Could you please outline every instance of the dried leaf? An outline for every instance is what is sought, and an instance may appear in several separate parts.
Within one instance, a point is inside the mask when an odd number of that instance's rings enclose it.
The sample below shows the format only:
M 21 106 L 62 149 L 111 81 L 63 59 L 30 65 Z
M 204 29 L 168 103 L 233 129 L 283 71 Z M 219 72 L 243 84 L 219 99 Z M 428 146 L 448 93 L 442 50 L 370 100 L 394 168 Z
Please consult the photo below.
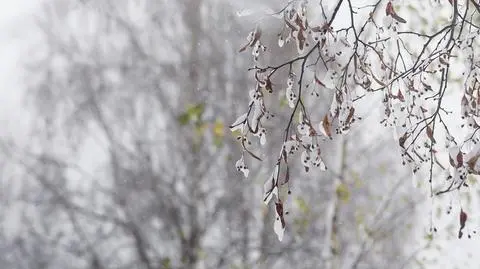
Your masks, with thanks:
M 341 105 L 343 102 L 343 95 L 337 91 L 335 95 L 336 100 L 339 105 Z
M 456 164 L 454 160 L 450 154 L 449 158 L 449 162 L 452 167 L 456 167 Z
M 465 225 L 468 217 L 466 213 L 465 213 L 462 208 L 459 216 L 460 225 L 458 238 L 461 238 L 463 234 L 462 230 L 465 228 Z
M 282 227 L 285 227 L 285 223 L 283 217 L 283 204 L 281 200 L 280 201 L 280 198 L 278 202 L 275 202 L 275 205 L 276 211 L 278 215 L 281 218 L 282 222 Z
M 284 217 L 284 209 L 283 202 L 279 199 L 278 198 L 278 202 L 275 203 L 276 213 L 276 217 L 274 225 L 274 230 L 277 235 L 279 241 L 282 241 L 286 225 Z
M 262 32 L 261 31 L 259 28 L 257 28 L 254 33 L 254 37 L 251 43 L 250 44 L 251 48 L 255 43 L 259 42 L 261 35 Z
M 355 110 L 354 107 L 351 107 L 348 115 L 346 119 L 346 124 L 350 124 L 353 118 Z
M 388 2 L 386 9 L 386 14 L 390 16 L 396 20 L 401 23 L 406 23 L 406 20 L 401 17 L 397 14 L 393 8 L 392 1 Z
M 250 44 L 247 44 L 245 45 L 239 49 L 238 53 L 239 51 L 239 53 L 245 51 L 246 49 L 249 45 Z
M 303 30 L 300 29 L 297 33 L 296 40 L 297 38 L 297 48 L 299 52 L 299 53 L 303 52 L 304 48 L 305 48 L 305 44 L 306 38 Z
M 316 73 L 314 77 L 316 83 L 323 87 L 325 87 L 325 84 L 321 82 L 317 76 L 316 77 Z
M 405 102 L 405 99 L 401 91 L 399 89 L 397 97 L 401 102 Z
M 400 147 L 405 148 L 405 144 L 406 140 L 408 137 L 408 135 L 406 131 L 399 139 L 399 143 Z
M 328 114 L 327 113 L 324 117 L 323 121 L 321 123 L 321 131 L 323 131 L 323 134 L 330 138 L 330 139 L 332 138 L 331 125 L 331 124 L 329 120 Z
M 286 19 L 285 22 L 287 26 L 292 30 L 290 31 L 296 31 L 297 29 L 290 21 Z
M 283 239 L 285 228 L 285 221 L 283 217 L 284 216 L 279 216 L 277 212 L 276 214 L 276 218 L 274 224 L 274 231 L 276 234 L 279 241 L 282 241 Z
M 465 226 L 465 222 L 466 223 L 468 217 L 466 213 L 462 210 L 464 209 L 461 209 L 460 216 L 460 227 L 462 230 Z
M 288 183 L 290 179 L 290 173 L 289 168 L 287 165 L 286 171 L 284 184 Z
M 426 131 L 428 138 L 433 142 L 431 143 L 435 143 L 435 141 L 433 133 L 433 129 L 428 125 L 427 124 Z
M 456 169 L 457 168 L 462 167 L 463 165 L 463 155 L 461 151 L 459 151 L 456 157 L 457 163 Z
M 300 28 L 301 29 L 305 30 L 306 29 L 303 24 L 302 19 L 298 16 L 296 16 L 295 22 Z
M 421 82 L 424 87 L 426 91 L 433 91 L 432 87 L 428 84 L 426 84 L 426 83 L 422 81 L 423 82 Z
M 265 88 L 268 93 L 272 93 L 273 92 L 272 83 L 268 77 L 265 82 Z
M 241 52 L 245 51 L 248 46 L 253 47 L 259 40 L 261 36 L 261 30 L 257 28 L 254 31 L 250 32 L 247 38 L 247 42 L 244 46 L 239 49 L 239 52 Z
M 315 33 L 322 32 L 322 27 L 318 25 L 319 26 L 312 27 L 309 29 L 313 32 L 317 32 Z
M 461 102 L 461 106 L 462 116 L 467 117 L 468 117 L 468 110 L 469 112 L 468 105 L 468 100 L 465 95 L 462 98 Z
M 448 61 L 447 61 L 442 57 L 439 58 L 440 63 L 444 65 L 448 65 Z
M 401 23 L 406 23 L 406 20 L 399 16 L 399 15 L 395 13 L 391 15 L 393 16 L 392 17 L 396 20 Z

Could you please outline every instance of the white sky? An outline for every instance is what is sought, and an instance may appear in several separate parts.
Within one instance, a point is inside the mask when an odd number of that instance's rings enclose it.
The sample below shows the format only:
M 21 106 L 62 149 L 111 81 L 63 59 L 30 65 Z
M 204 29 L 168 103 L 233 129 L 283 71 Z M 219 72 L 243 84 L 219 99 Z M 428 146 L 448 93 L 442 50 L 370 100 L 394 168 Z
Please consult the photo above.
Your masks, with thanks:
M 21 56 L 26 52 L 26 48 L 33 42 L 31 25 L 29 20 L 38 10 L 39 4 L 44 0 L 17 0 L 13 1 L 1 0 L 0 3 L 0 122 L 1 126 L 0 137 L 10 136 L 8 132 L 13 132 L 14 137 L 21 137 L 27 126 L 26 113 L 23 111 L 21 102 L 23 87 L 21 79 L 22 71 L 20 61 Z M 441 245 L 445 247 L 439 257 L 441 266 L 436 268 L 451 268 L 450 265 L 464 266 L 466 252 L 475 252 L 480 245 L 479 239 L 467 240 L 458 240 L 454 239 L 450 241 L 443 241 Z M 469 262 L 479 263 L 479 259 L 475 258 Z M 424 228 L 420 223 L 418 229 Z M 451 221 L 455 222 L 457 221 L 454 217 Z
M 3 0 L 0 5 L 1 6 L 0 13 L 0 27 L 8 26 L 10 24 L 15 21 L 16 18 L 22 18 L 22 16 L 34 11 L 38 5 L 42 0 L 23 0 L 9 1 Z
M 29 26 L 31 22 L 29 20 L 38 8 L 39 4 L 44 0 L 22 0 L 10 1 L 2 0 L 0 3 L 0 94 L 0 123 L 2 127 L 0 133 L 0 137 L 7 136 L 9 131 L 21 132 L 26 121 L 25 113 L 22 117 L 21 100 L 21 93 L 23 89 L 21 81 L 21 66 L 19 60 L 22 54 L 30 43 L 29 38 L 31 31 Z

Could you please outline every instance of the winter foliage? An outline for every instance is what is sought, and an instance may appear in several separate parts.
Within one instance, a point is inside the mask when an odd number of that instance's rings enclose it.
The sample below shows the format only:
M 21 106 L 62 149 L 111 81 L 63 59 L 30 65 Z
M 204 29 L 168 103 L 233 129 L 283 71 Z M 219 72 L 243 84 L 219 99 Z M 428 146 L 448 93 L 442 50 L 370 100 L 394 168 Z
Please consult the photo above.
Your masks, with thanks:
M 255 144 L 250 141 L 252 136 L 258 136 L 263 146 L 269 133 L 283 132 L 284 137 L 272 175 L 265 183 L 263 200 L 267 203 L 274 199 L 276 211 L 275 231 L 281 241 L 285 227 L 283 211 L 285 197 L 279 194 L 282 188 L 290 189 L 290 164 L 298 159 L 306 171 L 317 168 L 325 171 L 327 167 L 322 156 L 327 154 L 320 144 L 324 141 L 335 139 L 340 135 L 347 135 L 352 127 L 363 119 L 358 112 L 361 101 L 381 94 L 384 114 L 380 124 L 387 128 L 392 128 L 399 147 L 402 163 L 410 167 L 414 174 L 426 171 L 424 178 L 429 184 L 430 196 L 437 196 L 469 187 L 466 181 L 469 174 L 480 175 L 479 148 L 480 106 L 480 46 L 478 37 L 480 33 L 480 4 L 474 0 L 431 1 L 427 4 L 416 1 L 372 1 L 368 4 L 350 0 L 324 1 L 299 0 L 289 2 L 283 9 L 271 15 L 277 19 L 278 29 L 278 44 L 265 44 L 262 40 L 262 21 L 258 22 L 254 30 L 248 34 L 247 43 L 240 51 L 251 50 L 253 61 L 250 71 L 254 81 L 246 114 L 242 114 L 230 127 L 232 131 L 239 130 L 239 138 L 243 149 L 241 158 L 237 163 L 237 169 L 244 172 L 249 163 L 261 159 Z M 420 5 L 435 9 L 448 9 L 448 17 L 426 22 L 428 27 L 419 27 L 413 22 L 408 22 L 404 15 Z M 288 121 L 281 126 L 275 126 L 269 129 L 264 127 L 272 116 L 269 109 L 277 104 L 266 100 L 276 98 L 277 94 L 286 100 L 288 106 L 281 109 L 290 115 Z M 291 59 L 277 65 L 270 65 L 261 59 L 272 45 L 283 48 L 294 47 L 295 52 Z M 319 115 L 309 112 L 317 102 L 320 92 L 333 92 L 327 114 Z M 454 90 L 461 91 L 461 99 L 454 102 L 460 109 L 460 114 L 453 112 L 450 105 L 446 105 L 447 93 Z M 448 119 L 452 114 L 462 121 L 463 135 L 454 135 Z M 467 219 L 465 211 L 461 211 L 459 237 Z M 433 177 L 437 171 L 445 171 L 445 177 Z M 448 152 L 448 161 L 441 155 Z

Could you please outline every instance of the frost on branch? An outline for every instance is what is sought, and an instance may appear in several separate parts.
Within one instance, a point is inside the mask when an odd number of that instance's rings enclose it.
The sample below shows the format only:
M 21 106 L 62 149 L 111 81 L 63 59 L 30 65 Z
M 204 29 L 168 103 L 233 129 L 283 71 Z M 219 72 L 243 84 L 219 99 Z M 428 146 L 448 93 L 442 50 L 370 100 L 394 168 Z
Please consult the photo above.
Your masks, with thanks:
M 244 157 L 242 154 L 242 157 L 237 161 L 235 165 L 237 170 L 238 171 L 243 173 L 245 177 L 248 177 L 249 173 L 249 170 L 247 166 L 244 161 Z
M 295 106 L 295 101 L 297 100 L 297 96 L 294 91 L 293 89 L 295 80 L 295 75 L 296 74 L 290 73 L 288 77 L 287 84 L 286 93 L 286 97 L 288 101 L 288 104 L 290 108 L 294 108 Z
M 248 47 L 252 47 L 252 57 L 253 55 L 255 61 L 257 61 L 260 54 L 260 51 L 265 51 L 266 47 L 262 45 L 260 41 L 261 33 L 260 28 L 259 30 L 258 28 L 248 34 L 247 39 L 247 43 L 238 51 L 241 52 L 245 51 Z
M 468 187 L 466 180 L 468 174 L 480 175 L 480 74 L 479 41 L 480 27 L 476 24 L 480 8 L 471 1 L 453 1 L 440 4 L 450 15 L 445 19 L 440 11 L 432 16 L 436 23 L 420 31 L 415 19 L 408 17 L 409 9 L 419 1 L 372 1 L 370 5 L 355 6 L 355 1 L 315 1 L 299 0 L 292 1 L 274 16 L 278 19 L 277 45 L 285 50 L 293 48 L 296 53 L 292 58 L 276 66 L 266 64 L 259 67 L 259 53 L 268 50 L 262 43 L 261 23 L 249 34 L 246 43 L 240 50 L 252 49 L 255 64 L 251 68 L 254 88 L 246 91 L 251 99 L 245 112 L 231 126 L 232 131 L 239 132 L 238 139 L 243 149 L 243 156 L 259 160 L 255 146 L 251 141 L 251 136 L 258 137 L 260 146 L 265 144 L 267 133 L 282 133 L 283 140 L 272 174 L 264 183 L 264 200 L 267 204 L 274 198 L 276 210 L 275 230 L 280 240 L 288 223 L 278 209 L 287 206 L 281 190 L 290 188 L 290 165 L 294 162 L 300 164 L 307 173 L 313 169 L 326 170 L 327 166 L 322 159 L 321 142 L 333 140 L 337 135 L 346 135 L 354 124 L 362 119 L 358 114 L 359 101 L 381 96 L 381 102 L 377 104 L 383 111 L 382 127 L 393 128 L 402 162 L 415 173 L 426 170 L 428 174 L 425 179 L 433 196 Z M 269 129 L 264 126 L 266 121 L 273 116 L 269 111 L 266 104 L 278 107 L 289 116 L 284 125 Z M 331 93 L 330 106 L 325 114 L 319 115 L 310 112 L 320 96 L 328 96 L 322 92 Z M 456 101 L 460 115 L 445 105 L 447 95 L 460 97 Z M 461 121 L 465 137 L 454 136 L 451 117 L 455 123 Z M 236 166 L 246 177 L 243 157 Z M 446 177 L 433 182 L 434 175 L 439 172 L 447 173 Z M 338 17 L 339 10 L 348 11 L 346 16 Z M 284 100 L 287 105 L 284 109 L 279 100 Z

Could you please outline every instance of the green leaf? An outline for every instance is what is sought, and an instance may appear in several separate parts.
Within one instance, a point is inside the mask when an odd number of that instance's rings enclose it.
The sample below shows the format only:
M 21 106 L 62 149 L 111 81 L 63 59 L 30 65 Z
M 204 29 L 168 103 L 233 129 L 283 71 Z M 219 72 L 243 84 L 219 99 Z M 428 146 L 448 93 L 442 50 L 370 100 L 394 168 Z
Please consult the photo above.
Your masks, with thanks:
M 310 210 L 310 209 L 304 199 L 300 197 L 296 198 L 295 198 L 294 202 L 296 205 L 300 210 L 303 214 L 308 214 Z
M 190 120 L 190 117 L 188 113 L 183 113 L 179 116 L 178 116 L 177 120 L 180 124 L 182 126 L 189 124 Z
M 188 105 L 187 108 L 186 112 L 189 116 L 191 120 L 195 122 L 200 120 L 203 113 L 205 109 L 205 105 L 202 103 L 197 103 L 199 104 Z
M 348 202 L 350 197 L 350 193 L 347 185 L 343 183 L 342 183 L 337 186 L 336 191 L 337 196 L 340 200 L 344 202 Z
M 428 241 L 432 241 L 433 239 L 433 234 L 426 234 L 424 238 Z
M 299 217 L 301 218 L 295 218 L 293 221 L 293 225 L 295 228 L 295 232 L 299 234 L 301 234 L 305 233 L 309 225 L 309 221 L 308 218 L 304 217 Z
M 410 4 L 406 6 L 410 13 L 411 12 L 415 12 L 417 9 L 412 5 Z
M 213 127 L 213 132 L 216 137 L 218 137 L 223 138 L 225 135 L 224 125 L 222 121 L 218 120 L 216 120 Z
M 202 249 L 198 249 L 197 254 L 199 258 L 203 260 L 207 258 L 208 257 L 208 253 Z
M 171 267 L 171 262 L 169 258 L 165 258 L 161 260 L 161 267 L 159 268 L 164 269 L 170 269 Z
M 215 136 L 213 140 L 214 144 L 217 148 L 221 148 L 223 145 L 223 138 L 221 137 Z
M 478 182 L 477 178 L 473 175 L 469 174 L 467 177 L 468 184 L 472 186 L 476 184 Z
M 192 122 L 196 123 L 200 122 L 205 109 L 205 105 L 203 103 L 199 103 L 197 104 L 193 104 L 187 105 L 185 112 L 181 113 L 178 117 L 177 119 L 179 123 L 183 126 L 188 124 Z
M 204 133 L 208 126 L 206 123 L 198 123 L 200 124 L 196 124 L 195 129 L 196 133 L 198 137 L 202 137 Z
M 219 148 L 223 146 L 223 142 L 225 135 L 225 127 L 222 121 L 217 119 L 213 125 L 214 142 L 215 146 Z
M 241 131 L 240 130 L 236 130 L 232 132 L 231 133 L 234 138 L 235 138 L 239 136 L 241 136 Z

